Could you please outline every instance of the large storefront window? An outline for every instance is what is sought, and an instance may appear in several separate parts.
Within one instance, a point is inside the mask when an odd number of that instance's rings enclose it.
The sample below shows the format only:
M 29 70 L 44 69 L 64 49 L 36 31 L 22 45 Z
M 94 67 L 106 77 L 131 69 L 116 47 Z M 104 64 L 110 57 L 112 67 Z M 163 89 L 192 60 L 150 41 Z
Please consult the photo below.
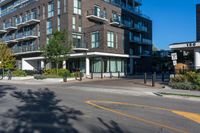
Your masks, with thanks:
M 111 72 L 113 73 L 120 72 L 124 72 L 124 59 L 116 58 L 103 58 L 102 64 L 103 63 L 102 65 L 101 62 L 101 58 L 94 58 L 92 62 L 92 66 L 91 67 L 93 68 L 93 72 L 100 73 L 102 69 L 103 71 L 103 73 L 107 73 Z M 103 67 L 103 68 L 100 67 L 104 66 Z

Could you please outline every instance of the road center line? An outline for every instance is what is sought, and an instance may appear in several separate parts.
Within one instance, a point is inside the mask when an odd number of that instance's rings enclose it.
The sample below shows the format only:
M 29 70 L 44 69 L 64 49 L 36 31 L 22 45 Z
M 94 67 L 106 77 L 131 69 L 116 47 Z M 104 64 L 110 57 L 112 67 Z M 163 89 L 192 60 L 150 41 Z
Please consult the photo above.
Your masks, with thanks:
M 164 128 L 180 133 L 190 133 L 184 130 L 172 127 L 166 125 L 161 123 L 148 120 L 147 120 L 143 118 L 132 115 L 127 114 L 120 111 L 114 110 L 110 108 L 99 105 L 97 104 L 99 103 L 103 103 L 112 104 L 121 105 L 134 106 L 143 107 L 155 109 L 168 111 L 172 112 L 173 110 L 157 107 L 143 105 L 133 104 L 119 102 L 103 101 L 90 100 L 85 102 L 87 103 L 87 104 L 100 109 L 114 113 L 128 118 L 137 120 L 142 122 L 145 123 L 160 127 Z

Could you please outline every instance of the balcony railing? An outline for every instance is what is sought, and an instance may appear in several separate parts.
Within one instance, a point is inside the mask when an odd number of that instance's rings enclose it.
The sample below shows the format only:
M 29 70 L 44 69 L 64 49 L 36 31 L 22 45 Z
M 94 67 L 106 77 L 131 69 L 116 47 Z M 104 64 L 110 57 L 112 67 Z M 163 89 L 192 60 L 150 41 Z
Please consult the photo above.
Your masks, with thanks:
M 110 25 L 115 26 L 120 26 L 121 22 L 121 19 L 117 18 L 111 18 L 110 23 Z
M 143 24 L 137 24 L 135 23 L 133 27 L 134 30 L 141 32 L 147 32 L 148 31 L 147 27 L 142 25 Z
M 40 48 L 37 44 L 36 46 L 35 43 L 31 43 L 33 44 L 18 46 L 14 46 L 12 49 L 13 53 L 18 54 L 31 53 L 36 52 L 40 52 Z
M 10 22 L 6 23 L 5 22 L 5 26 L 4 29 L 8 31 L 16 30 L 17 28 L 15 24 Z
M 17 26 L 29 25 L 33 24 L 38 23 L 40 22 L 39 17 L 39 15 L 35 12 L 31 12 L 33 13 L 27 14 L 27 15 L 20 18 L 17 18 L 16 22 L 17 24 Z
M 108 21 L 107 17 L 107 13 L 105 11 L 101 10 L 99 11 L 95 9 L 90 9 L 92 10 L 88 10 L 87 13 L 87 18 L 92 20 L 100 22 L 104 22 Z
M 38 36 L 36 32 L 37 31 L 33 31 L 32 30 L 28 31 L 19 33 L 16 34 L 16 39 L 17 41 L 21 41 L 30 40 L 38 38 Z
M 152 45 L 152 40 L 143 38 L 142 41 L 144 44 Z
M 17 41 L 14 34 L 12 35 L 10 35 L 3 37 L 3 41 L 8 44 L 13 43 L 17 43 Z

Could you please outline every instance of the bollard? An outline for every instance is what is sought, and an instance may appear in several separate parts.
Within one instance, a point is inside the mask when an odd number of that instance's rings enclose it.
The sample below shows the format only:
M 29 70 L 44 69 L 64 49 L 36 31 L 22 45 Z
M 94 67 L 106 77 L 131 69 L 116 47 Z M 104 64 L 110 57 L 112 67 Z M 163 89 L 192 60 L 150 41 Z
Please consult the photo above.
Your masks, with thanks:
M 147 73 L 144 73 L 144 84 L 147 84 Z
M 120 71 L 118 71 L 118 78 L 120 78 Z
M 110 72 L 110 78 L 112 78 L 112 72 Z
M 93 72 L 91 72 L 91 79 L 93 79 Z
M 162 72 L 162 82 L 166 81 L 165 80 L 165 74 L 166 73 Z
M 103 79 L 103 72 L 101 70 L 101 79 Z
M 155 87 L 156 73 L 155 71 L 152 75 L 152 87 Z
M 80 70 L 79 74 L 80 78 L 80 81 L 82 81 L 82 72 Z

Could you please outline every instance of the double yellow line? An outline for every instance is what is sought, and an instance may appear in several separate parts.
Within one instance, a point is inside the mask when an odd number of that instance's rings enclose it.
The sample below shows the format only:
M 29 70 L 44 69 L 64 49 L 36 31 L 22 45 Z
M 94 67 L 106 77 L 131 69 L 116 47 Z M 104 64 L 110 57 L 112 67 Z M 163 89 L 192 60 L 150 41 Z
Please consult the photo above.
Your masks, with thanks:
M 189 116 L 185 118 L 187 118 L 193 115 L 196 117 L 199 119 L 199 121 L 195 121 L 198 122 L 200 122 L 200 118 L 200 114 L 198 118 L 198 114 L 193 114 L 195 113 L 186 114 L 190 112 L 183 112 L 175 110 L 168 109 L 160 107 L 156 107 L 144 105 L 134 104 L 119 102 L 105 101 L 89 100 L 85 102 L 87 103 L 87 104 L 103 110 L 111 112 L 128 118 L 137 120 L 142 122 L 145 123 L 160 127 L 165 128 L 171 130 L 175 132 L 182 133 L 190 133 L 184 130 L 172 127 L 166 125 L 161 123 L 148 120 L 147 120 L 143 118 L 132 115 L 127 114 L 120 111 L 114 110 L 110 108 L 104 106 L 98 105 L 101 104 L 111 104 L 120 105 L 133 106 L 147 108 L 159 110 L 162 110 L 172 112 L 185 117 L 184 115 L 189 115 Z M 193 120 L 192 118 L 191 120 Z

